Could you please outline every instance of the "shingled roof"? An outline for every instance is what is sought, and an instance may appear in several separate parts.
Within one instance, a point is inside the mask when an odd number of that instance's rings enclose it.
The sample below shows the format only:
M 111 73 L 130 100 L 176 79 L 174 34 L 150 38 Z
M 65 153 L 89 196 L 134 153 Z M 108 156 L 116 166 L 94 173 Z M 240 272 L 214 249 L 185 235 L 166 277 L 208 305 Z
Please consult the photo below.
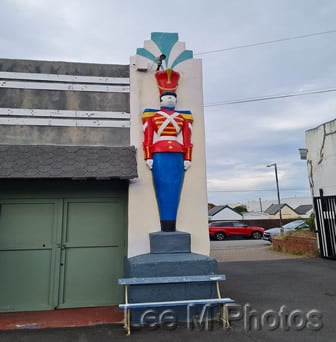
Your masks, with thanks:
M 301 205 L 296 208 L 295 207 L 295 211 L 300 215 L 303 215 L 308 213 L 308 212 L 314 207 L 310 204 L 306 205 Z
M 287 207 L 294 211 L 295 213 L 295 210 L 287 204 L 285 203 L 281 204 L 271 204 L 264 212 L 270 215 L 274 215 L 278 213 L 279 211 L 285 207 Z
M 223 205 L 219 205 L 221 206 L 215 206 L 208 211 L 208 215 L 211 216 L 215 215 L 216 214 L 227 206 Z
M 134 146 L 120 147 L 78 146 L 24 145 L 0 145 L 0 178 L 110 178 L 131 179 L 137 177 L 137 168 L 135 150 Z

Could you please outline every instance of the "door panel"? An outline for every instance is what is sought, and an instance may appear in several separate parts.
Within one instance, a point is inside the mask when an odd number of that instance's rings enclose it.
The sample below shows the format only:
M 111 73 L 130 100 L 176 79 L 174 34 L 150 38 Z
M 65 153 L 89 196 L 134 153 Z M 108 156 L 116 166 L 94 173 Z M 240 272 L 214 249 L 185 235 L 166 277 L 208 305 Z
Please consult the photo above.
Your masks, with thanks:
M 55 214 L 55 208 L 56 202 L 45 202 L 28 200 L 14 201 L 1 202 L 0 223 L 0 241 L 1 245 L 22 246 L 31 246 L 33 245 L 42 247 L 45 244 L 51 245 L 52 241 L 52 237 Z
M 65 216 L 66 221 L 65 226 L 65 243 L 76 243 L 81 245 L 90 244 L 112 244 L 119 245 L 123 239 L 120 231 L 124 223 L 124 218 L 122 214 L 123 208 L 120 202 L 121 201 L 109 199 L 100 199 L 82 200 L 79 199 L 75 200 L 65 200 Z
M 120 250 L 116 247 L 87 247 L 66 247 L 65 257 L 63 285 L 63 290 L 60 297 L 60 307 L 97 306 L 115 304 L 119 304 L 122 297 L 121 287 L 117 285 L 117 281 L 122 275 L 123 270 L 122 259 L 120 259 Z
M 0 224 L 0 273 L 1 277 L 0 286 L 0 311 L 8 311 L 33 310 L 53 308 L 53 292 L 55 257 L 54 241 L 55 237 L 54 234 L 57 230 L 57 214 L 59 206 L 56 200 L 12 200 L 10 201 L 1 201 Z
M 51 272 L 52 254 L 50 250 L 38 250 L 20 250 L 0 251 L 0 271 L 2 275 L 0 285 L 0 295 L 1 311 L 38 310 L 49 309 L 53 308 L 51 300 L 50 285 L 52 276 Z
M 120 199 L 98 199 L 68 200 L 64 201 L 64 217 L 62 247 L 62 272 L 59 307 L 92 306 L 118 304 L 122 298 L 122 290 L 117 283 L 118 278 L 123 275 L 123 262 L 125 238 L 124 230 L 125 224 L 124 206 Z

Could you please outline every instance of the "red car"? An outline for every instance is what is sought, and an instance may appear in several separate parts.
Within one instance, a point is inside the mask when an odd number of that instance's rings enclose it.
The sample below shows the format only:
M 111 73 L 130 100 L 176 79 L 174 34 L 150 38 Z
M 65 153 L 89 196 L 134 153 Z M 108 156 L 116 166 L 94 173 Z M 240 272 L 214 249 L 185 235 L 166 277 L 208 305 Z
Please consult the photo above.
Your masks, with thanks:
M 241 222 L 237 221 L 218 221 L 209 223 L 209 233 L 210 239 L 220 240 L 220 241 L 225 239 L 228 237 L 235 237 L 237 236 L 250 238 L 255 239 L 261 239 L 264 232 L 264 228 L 260 227 L 250 226 Z

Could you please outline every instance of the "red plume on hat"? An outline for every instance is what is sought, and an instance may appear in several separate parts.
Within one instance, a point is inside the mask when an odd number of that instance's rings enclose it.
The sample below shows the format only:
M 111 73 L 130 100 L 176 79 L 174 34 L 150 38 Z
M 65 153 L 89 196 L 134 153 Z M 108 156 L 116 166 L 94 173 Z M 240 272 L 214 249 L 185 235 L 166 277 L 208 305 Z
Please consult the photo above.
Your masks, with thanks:
M 167 70 L 162 70 L 155 73 L 155 75 L 160 94 L 161 95 L 166 92 L 171 92 L 176 93 L 177 85 L 178 87 L 178 82 L 180 78 L 180 74 L 172 69 L 165 69 Z

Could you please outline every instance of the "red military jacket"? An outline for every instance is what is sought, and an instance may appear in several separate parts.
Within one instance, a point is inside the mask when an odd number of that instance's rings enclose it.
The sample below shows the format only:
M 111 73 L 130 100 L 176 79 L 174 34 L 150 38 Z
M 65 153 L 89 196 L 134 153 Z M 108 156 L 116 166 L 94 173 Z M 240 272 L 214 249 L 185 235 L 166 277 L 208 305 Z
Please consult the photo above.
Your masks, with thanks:
M 192 157 L 192 148 L 191 137 L 193 118 L 190 111 L 177 111 L 174 109 L 170 110 L 162 106 L 160 110 L 152 109 L 145 109 L 142 115 L 142 118 L 144 134 L 143 148 L 144 152 L 144 159 L 152 159 L 152 154 L 162 152 L 179 152 L 184 154 L 184 160 L 188 160 L 191 161 Z

